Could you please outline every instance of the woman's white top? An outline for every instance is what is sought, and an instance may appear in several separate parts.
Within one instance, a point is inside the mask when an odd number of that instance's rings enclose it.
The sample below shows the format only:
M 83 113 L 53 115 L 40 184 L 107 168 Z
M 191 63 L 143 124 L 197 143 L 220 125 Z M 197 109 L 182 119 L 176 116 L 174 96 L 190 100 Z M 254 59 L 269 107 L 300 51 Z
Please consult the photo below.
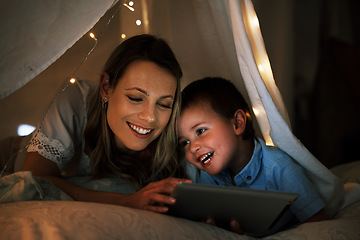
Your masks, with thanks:
M 90 173 L 90 158 L 84 152 L 84 146 L 85 142 L 83 138 L 83 133 L 87 120 L 87 108 L 88 98 L 91 88 L 88 82 L 84 81 L 76 81 L 75 83 L 67 86 L 55 100 L 45 115 L 44 121 L 34 133 L 34 136 L 27 150 L 29 152 L 36 152 L 57 164 L 61 172 L 68 171 L 68 168 L 71 168 L 72 173 L 78 175 L 86 175 Z

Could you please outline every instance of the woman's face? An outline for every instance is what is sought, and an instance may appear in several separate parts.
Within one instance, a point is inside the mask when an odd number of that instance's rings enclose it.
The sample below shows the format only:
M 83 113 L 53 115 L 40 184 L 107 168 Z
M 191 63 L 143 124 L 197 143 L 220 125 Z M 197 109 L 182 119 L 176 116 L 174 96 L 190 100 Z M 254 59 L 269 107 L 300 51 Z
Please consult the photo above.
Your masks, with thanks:
M 177 85 L 176 78 L 166 70 L 149 61 L 135 61 L 128 66 L 114 89 L 110 88 L 108 92 L 108 101 L 107 118 L 108 124 L 115 136 L 115 141 L 118 148 L 123 149 L 128 149 L 136 151 L 140 151 L 144 149 L 155 139 L 160 135 L 166 126 L 170 118 Z

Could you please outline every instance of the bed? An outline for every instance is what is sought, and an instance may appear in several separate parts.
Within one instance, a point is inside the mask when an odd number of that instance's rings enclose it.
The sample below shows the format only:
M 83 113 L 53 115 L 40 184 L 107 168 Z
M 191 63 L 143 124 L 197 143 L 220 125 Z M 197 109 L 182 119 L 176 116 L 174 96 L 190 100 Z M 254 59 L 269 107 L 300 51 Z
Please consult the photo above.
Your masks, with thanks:
M 4 162 L 0 161 L 0 170 L 4 169 L 9 173 L 5 178 L 15 177 L 16 184 L 0 185 L 0 239 L 257 239 L 247 236 L 243 236 L 206 224 L 130 208 L 104 204 L 73 201 L 64 194 L 51 188 L 48 192 L 41 191 L 28 173 L 18 171 L 19 161 L 6 161 L 13 156 L 7 151 L 0 151 L 0 157 L 5 158 Z M 262 134 L 265 138 L 273 141 L 315 176 L 314 182 L 319 184 L 318 189 L 322 190 L 324 185 L 322 181 L 332 177 L 322 174 L 326 169 L 320 164 L 313 164 L 318 161 L 303 147 L 298 139 L 293 136 L 285 108 L 270 71 L 264 83 L 257 66 L 270 66 L 268 62 L 257 65 L 253 55 L 263 55 L 264 59 L 268 60 L 260 31 L 256 25 L 252 31 L 248 23 L 245 27 L 244 19 L 255 14 L 250 0 L 240 1 L 187 1 L 151 1 L 149 18 L 151 24 L 160 33 L 160 23 L 169 23 L 169 21 L 154 17 L 167 12 L 153 4 L 172 6 L 178 12 L 180 2 L 184 8 L 199 13 L 194 17 L 202 22 L 214 22 L 216 27 L 213 32 L 203 27 L 184 36 L 180 28 L 168 31 L 177 35 L 169 35 L 172 43 L 177 49 L 189 79 L 196 78 L 202 69 L 192 62 L 194 52 L 188 46 L 198 40 L 213 61 L 213 65 L 203 65 L 204 73 L 243 79 L 253 107 L 263 113 L 257 116 Z M 100 18 L 116 1 L 70 1 L 59 1 L 58 7 L 53 4 L 51 9 L 39 1 L 21 1 L 8 0 L 1 16 L 10 24 L 3 24 L 7 38 L 2 38 L 5 53 L 0 54 L 8 65 L 3 65 L 0 99 L 5 98 L 39 74 L 59 57 L 82 36 L 89 31 Z M 360 160 L 330 169 L 345 183 L 345 202 L 340 210 L 328 221 L 303 224 L 262 239 L 360 239 Z M 49 85 L 59 85 L 70 76 L 63 65 L 57 74 L 50 68 L 43 76 L 44 81 L 40 84 L 33 80 L 35 90 L 43 86 L 45 91 L 39 94 L 32 89 L 30 97 L 16 95 L 5 103 L 17 112 L 24 112 L 12 105 L 18 99 L 25 99 L 26 103 L 37 95 L 42 97 L 40 102 L 48 102 L 42 96 L 51 89 L 46 84 L 52 79 L 57 79 L 57 84 L 50 83 Z M 24 182 L 34 183 L 25 196 L 8 195 L 8 187 L 24 189 Z M 17 147 L 20 140 L 15 137 L 3 140 L 7 145 L 3 149 L 10 150 Z M 103 19 L 107 23 L 97 28 L 105 29 L 117 11 L 112 11 Z M 73 56 L 69 55 L 64 60 L 73 69 Z M 206 41 L 206 36 L 219 37 L 218 41 Z M 329 201 L 343 197 L 326 195 Z M 183 24 L 188 28 L 203 24 L 194 24 L 189 20 L 191 24 Z M 79 74 L 84 78 L 89 77 L 76 70 L 73 75 Z M 199 50 L 201 63 L 203 64 L 203 51 Z M 331 187 L 335 185 L 330 180 L 330 193 L 335 192 Z M 7 21 L 11 16 L 16 16 L 16 21 Z M 113 36 L 121 34 L 113 31 L 107 31 Z M 190 55 L 180 55 L 188 48 Z M 199 32 L 200 36 L 193 36 L 193 32 Z M 80 58 L 78 69 L 84 62 Z M 188 19 L 190 14 L 181 14 Z M 63 19 L 72 19 L 71 24 Z M 9 57 L 8 53 L 15 54 L 13 58 Z M 124 12 L 124 23 L 128 16 Z M 20 41 L 15 45 L 13 38 Z M 226 64 L 219 64 L 219 58 Z M 39 23 L 44 23 L 45 27 L 40 27 Z M 55 92 L 50 92 L 50 100 Z M 13 121 L 8 121 L 5 127 L 10 129 L 7 125 Z M 44 185 L 50 183 L 39 180 Z M 60 35 L 57 29 L 63 29 Z M 86 73 L 93 66 L 89 65 Z M 244 18 L 242 9 L 246 10 Z M 74 55 L 83 56 L 81 52 Z M 201 4 L 206 7 L 197 8 Z M 113 28 L 120 29 L 117 24 Z M 28 41 L 33 38 L 38 41 Z M 101 58 L 96 57 L 96 63 Z M 42 109 L 48 109 L 46 104 Z M 37 20 L 41 14 L 41 21 Z M 73 22 L 77 22 L 75 29 Z M 104 42 L 98 46 L 105 46 Z M 17 181 L 23 177 L 24 181 Z M 208 72 L 213 69 L 217 71 Z
M 32 197 L 33 201 L 16 201 L 0 204 L 0 227 L 1 239 L 130 239 L 259 239 L 253 237 L 238 235 L 223 229 L 202 223 L 151 212 L 119 206 L 104 204 L 84 202 L 78 202 L 69 200 L 57 201 L 59 200 L 45 201 Z M 360 239 L 360 201 L 355 201 L 339 211 L 331 220 L 303 224 L 261 239 Z M 330 170 L 344 181 L 346 188 L 358 188 L 360 180 L 360 161 L 340 165 Z

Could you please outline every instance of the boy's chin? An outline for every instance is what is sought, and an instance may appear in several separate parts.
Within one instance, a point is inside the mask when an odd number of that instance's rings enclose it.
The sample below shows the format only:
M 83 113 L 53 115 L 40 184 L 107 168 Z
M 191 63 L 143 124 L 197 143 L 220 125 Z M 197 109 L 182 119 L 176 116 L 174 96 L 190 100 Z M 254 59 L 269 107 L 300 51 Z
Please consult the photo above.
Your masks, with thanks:
M 208 174 L 212 176 L 216 175 L 220 173 L 220 171 L 212 171 L 209 169 L 203 169 L 203 171 L 204 171 Z

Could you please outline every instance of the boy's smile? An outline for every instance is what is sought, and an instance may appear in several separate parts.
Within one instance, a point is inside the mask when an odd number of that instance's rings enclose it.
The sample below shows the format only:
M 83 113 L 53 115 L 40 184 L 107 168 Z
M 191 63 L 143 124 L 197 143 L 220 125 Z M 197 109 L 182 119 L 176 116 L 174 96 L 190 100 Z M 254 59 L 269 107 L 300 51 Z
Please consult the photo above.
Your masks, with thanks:
M 215 152 L 210 152 L 206 154 L 205 154 L 198 159 L 200 162 L 203 162 L 201 163 L 205 166 L 209 165 L 210 161 L 211 160 L 214 153 Z
M 179 119 L 179 142 L 184 147 L 186 159 L 192 164 L 201 170 L 205 171 L 211 175 L 215 175 L 224 169 L 232 165 L 234 161 L 238 160 L 239 151 L 238 144 L 238 136 L 234 130 L 234 125 L 232 120 L 227 120 L 220 117 L 211 107 L 208 103 L 201 103 L 197 104 L 194 104 L 183 110 Z

